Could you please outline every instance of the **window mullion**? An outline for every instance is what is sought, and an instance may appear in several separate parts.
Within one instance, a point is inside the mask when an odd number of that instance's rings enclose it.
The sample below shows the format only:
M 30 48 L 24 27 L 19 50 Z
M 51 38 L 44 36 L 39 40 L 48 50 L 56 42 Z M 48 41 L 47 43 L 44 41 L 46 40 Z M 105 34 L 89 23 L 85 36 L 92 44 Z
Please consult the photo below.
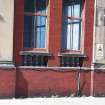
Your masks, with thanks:
M 41 35 L 42 31 L 41 33 L 42 27 L 41 21 L 42 17 L 40 15 L 40 38 L 39 39 L 40 45 L 39 45 L 41 49 L 41 41 L 42 33 Z
M 72 23 L 73 25 L 73 20 L 71 18 L 71 41 L 70 39 L 71 45 L 70 50 L 72 50 L 72 38 L 73 30 Z M 71 17 L 73 17 L 73 3 L 71 6 Z
M 71 48 L 73 51 L 73 41 L 74 29 L 73 25 L 74 23 L 74 19 L 72 19 L 72 43 L 71 41 L 72 45 L 72 48 Z M 74 16 L 74 4 L 72 5 L 73 11 L 73 18 Z
M 36 20 L 37 22 L 37 16 L 34 16 L 34 36 L 33 41 L 34 39 L 33 44 L 34 49 L 36 46 L 36 40 L 37 32 L 36 27 L 37 29 L 36 24 L 37 26 Z M 34 0 L 34 4 L 35 10 L 34 10 L 36 14 L 37 9 L 36 11 L 36 7 L 37 8 L 36 4 L 36 0 Z
M 71 49 L 71 36 L 72 36 L 72 19 L 69 20 L 70 22 L 69 24 L 70 24 L 70 42 L 69 43 L 70 43 L 69 51 Z M 72 17 L 72 5 L 71 5 L 71 17 Z M 70 11 L 68 10 L 68 11 Z M 69 9 L 69 8 L 68 9 Z
M 79 42 L 78 47 L 80 50 L 81 41 L 80 43 L 81 39 L 80 41 L 81 37 L 81 22 L 79 20 Z

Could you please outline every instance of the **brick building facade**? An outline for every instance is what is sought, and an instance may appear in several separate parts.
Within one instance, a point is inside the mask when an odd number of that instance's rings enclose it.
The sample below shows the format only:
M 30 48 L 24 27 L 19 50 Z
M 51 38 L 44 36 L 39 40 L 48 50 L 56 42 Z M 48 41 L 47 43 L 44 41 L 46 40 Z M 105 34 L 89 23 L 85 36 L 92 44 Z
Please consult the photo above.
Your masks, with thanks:
M 100 32 L 98 28 L 103 28 L 104 32 L 104 27 L 103 22 L 101 25 L 100 19 L 103 12 L 97 12 L 97 4 L 103 4 L 104 0 L 100 0 L 100 2 L 95 0 L 9 0 L 11 1 L 5 0 L 1 0 L 2 5 L 0 9 L 0 28 L 3 28 L 0 32 L 0 43 L 1 41 L 0 50 L 0 98 L 11 97 L 22 97 L 45 96 L 50 96 L 54 95 L 63 96 L 68 96 L 72 95 L 76 96 L 78 92 L 78 88 L 82 95 L 91 96 L 101 96 L 105 95 L 105 85 L 104 81 L 105 79 L 104 74 L 105 76 L 104 69 L 104 55 L 102 52 L 104 49 L 103 44 L 104 46 L 104 41 L 99 41 Z M 101 51 L 96 50 L 101 46 Z M 104 36 L 103 31 L 102 36 Z M 99 23 L 96 22 L 99 21 Z M 99 26 L 96 25 L 99 24 Z

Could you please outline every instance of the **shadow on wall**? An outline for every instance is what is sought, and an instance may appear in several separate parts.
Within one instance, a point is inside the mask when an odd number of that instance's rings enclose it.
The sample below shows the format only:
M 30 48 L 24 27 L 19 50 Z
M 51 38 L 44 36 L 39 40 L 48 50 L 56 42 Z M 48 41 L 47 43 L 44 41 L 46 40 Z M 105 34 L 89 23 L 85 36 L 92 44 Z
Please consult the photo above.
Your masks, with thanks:
M 22 73 L 22 72 L 17 70 L 16 73 L 16 86 L 15 91 L 16 89 L 15 94 L 15 98 L 27 98 L 28 96 L 28 84 Z
M 5 21 L 2 15 L 0 15 L 0 21 L 3 22 Z
M 81 83 L 82 81 L 80 89 L 81 95 L 81 96 L 84 95 L 83 90 L 84 90 L 86 86 L 87 80 L 84 74 L 83 73 L 82 78 Z
M 23 74 L 25 72 L 23 72 L 18 69 L 16 71 L 16 79 L 15 98 L 20 98 L 37 97 L 53 97 L 51 96 L 63 97 L 67 96 L 68 97 L 72 96 L 73 97 L 78 97 L 77 94 L 77 90 L 73 89 L 73 85 L 78 85 L 76 84 L 71 80 L 75 79 L 77 78 L 73 78 L 72 74 L 70 78 L 67 74 L 67 78 L 64 72 L 64 75 L 59 75 L 53 76 L 52 75 L 50 79 L 47 78 L 52 74 L 53 75 L 56 73 L 52 72 L 46 72 L 46 74 L 45 76 L 43 72 L 43 76 L 41 76 L 39 80 L 39 78 L 37 78 L 36 74 L 37 70 L 35 73 L 36 73 L 34 77 L 35 77 L 34 80 L 38 81 L 36 82 L 31 82 L 33 83 L 31 88 L 32 88 L 34 89 L 30 91 L 29 88 L 29 84 L 27 80 L 27 76 L 26 75 L 26 79 Z M 87 74 L 86 72 L 82 72 L 81 75 L 80 91 L 80 95 L 79 97 L 83 95 L 85 96 L 89 96 L 90 94 L 90 90 L 89 88 L 90 86 L 88 82 Z M 65 83 L 64 85 L 60 84 L 63 82 L 61 82 L 62 80 L 61 80 L 62 78 Z M 67 81 L 66 82 L 65 79 L 63 78 L 66 78 Z M 49 83 L 48 86 L 47 85 L 46 87 L 47 83 Z M 55 77 L 58 76 L 59 76 L 59 78 Z M 70 87 L 70 88 L 68 87 L 69 85 Z M 38 72 L 40 73 L 39 70 Z M 73 73 L 75 73 L 74 71 Z M 59 72 L 58 74 L 60 74 Z M 42 81 L 43 79 L 43 83 Z M 39 90 L 38 88 L 39 86 Z M 56 81 L 58 82 L 55 82 Z M 38 86 L 35 86 L 36 85 Z

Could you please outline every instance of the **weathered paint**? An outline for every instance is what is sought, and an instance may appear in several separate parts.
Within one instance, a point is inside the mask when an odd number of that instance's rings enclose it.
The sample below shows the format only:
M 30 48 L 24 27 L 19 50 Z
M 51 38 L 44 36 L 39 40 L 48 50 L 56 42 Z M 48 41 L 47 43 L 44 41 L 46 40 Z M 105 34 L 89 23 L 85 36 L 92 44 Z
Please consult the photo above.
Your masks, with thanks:
M 13 61 L 13 26 L 14 22 L 13 24 L 14 20 L 14 0 L 0 0 L 0 61 Z

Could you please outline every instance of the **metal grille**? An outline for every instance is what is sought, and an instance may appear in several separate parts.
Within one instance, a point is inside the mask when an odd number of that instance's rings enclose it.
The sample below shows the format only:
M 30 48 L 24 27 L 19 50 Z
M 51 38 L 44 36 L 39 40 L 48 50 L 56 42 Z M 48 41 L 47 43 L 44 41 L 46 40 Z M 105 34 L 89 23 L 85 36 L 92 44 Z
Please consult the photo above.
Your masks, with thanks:
M 80 66 L 80 57 L 71 57 L 67 56 L 63 56 L 59 59 L 61 59 L 60 63 L 61 67 L 76 67 Z
M 23 66 L 47 66 L 48 58 L 49 57 L 44 56 L 40 56 L 32 55 L 34 56 L 28 55 L 24 55 L 22 56 L 23 60 Z

